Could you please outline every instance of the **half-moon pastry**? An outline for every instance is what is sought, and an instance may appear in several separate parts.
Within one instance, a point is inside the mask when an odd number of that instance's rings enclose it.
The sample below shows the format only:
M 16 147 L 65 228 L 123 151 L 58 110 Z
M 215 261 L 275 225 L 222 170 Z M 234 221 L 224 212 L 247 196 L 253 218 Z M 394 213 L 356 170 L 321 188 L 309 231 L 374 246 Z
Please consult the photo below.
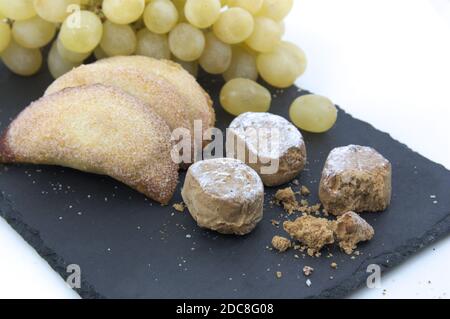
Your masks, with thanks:
M 162 118 L 155 113 L 142 101 L 117 88 L 97 84 L 93 85 L 66 89 L 51 95 L 46 96 L 34 102 L 17 116 L 0 138 L 0 163 L 26 163 L 64 166 L 92 173 L 107 175 L 126 184 L 154 200 L 166 204 L 171 198 L 177 185 L 178 167 L 172 160 L 170 154 L 172 146 L 169 128 Z
M 100 84 L 117 87 L 139 98 L 146 103 L 155 112 L 164 119 L 172 130 L 178 127 L 183 127 L 191 129 L 191 115 L 182 96 L 178 92 L 177 88 L 172 84 L 163 78 L 152 73 L 144 73 L 140 70 L 136 68 L 122 67 L 112 67 L 107 64 L 94 63 L 80 66 L 65 74 L 53 82 L 46 90 L 45 95 L 54 93 L 66 88 L 94 84 Z

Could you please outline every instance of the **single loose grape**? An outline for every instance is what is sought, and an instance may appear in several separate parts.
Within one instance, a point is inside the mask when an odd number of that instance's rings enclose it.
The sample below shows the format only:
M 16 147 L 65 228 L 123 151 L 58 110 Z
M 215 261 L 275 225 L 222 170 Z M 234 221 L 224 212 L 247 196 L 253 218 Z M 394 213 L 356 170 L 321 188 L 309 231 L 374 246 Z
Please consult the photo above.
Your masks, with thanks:
M 237 78 L 244 78 L 256 81 L 258 77 L 258 73 L 256 65 L 256 57 L 251 53 L 247 50 L 239 46 L 234 46 L 232 52 L 232 59 L 229 67 L 223 74 L 224 79 L 227 81 Z
M 207 72 L 213 74 L 220 74 L 226 71 L 230 65 L 232 57 L 232 50 L 230 45 L 222 42 L 215 36 L 213 32 L 208 32 L 205 37 L 206 41 L 205 48 L 199 60 L 201 67 Z
M 240 7 L 246 10 L 252 14 L 254 15 L 262 8 L 263 2 L 265 0 L 228 0 L 226 4 L 230 7 Z
M 253 18 L 251 14 L 245 10 L 241 8 L 231 8 L 221 13 L 219 18 L 213 26 L 213 30 L 216 36 L 222 41 L 229 44 L 234 44 L 239 43 L 244 41 L 252 34 L 254 27 L 254 22 Z
M 331 129 L 336 122 L 337 118 L 337 109 L 333 103 L 327 98 L 319 95 L 310 94 L 308 95 L 303 95 L 295 100 L 290 107 L 289 114 L 292 121 L 296 126 L 306 131 L 317 133 L 322 133 Z
M 73 63 L 79 63 L 83 62 L 86 58 L 88 58 L 91 53 L 90 51 L 86 53 L 79 53 L 68 50 L 67 50 L 58 37 L 55 41 L 58 52 L 58 53 L 63 59 Z
M 117 24 L 128 24 L 133 22 L 139 19 L 139 17 L 143 14 L 145 6 L 145 0 L 103 0 L 102 6 L 103 12 L 108 19 Z
M 42 55 L 40 49 L 28 49 L 22 47 L 12 40 L 11 40 L 9 45 L 2 53 L 1 57 L 4 64 L 14 73 L 24 76 L 30 76 L 38 72 L 42 64 Z
M 38 16 L 36 16 L 26 20 L 15 21 L 12 28 L 12 34 L 14 39 L 17 43 L 23 47 L 32 49 L 42 47 L 48 44 L 53 38 L 56 32 L 56 28 L 54 24 L 43 19 Z
M 171 51 L 175 56 L 181 60 L 190 62 L 198 59 L 201 55 L 205 47 L 205 37 L 202 31 L 189 24 L 185 23 L 180 23 L 170 32 L 169 37 L 169 46 Z
M 269 110 L 271 102 L 271 95 L 268 90 L 254 81 L 247 79 L 237 78 L 226 83 L 223 87 L 220 94 L 220 103 L 227 112 L 236 116 L 246 112 L 266 112 Z
M 251 48 L 256 51 L 261 52 L 269 52 L 280 43 L 283 33 L 283 31 L 280 24 L 271 19 L 263 17 L 255 17 L 255 23 L 253 32 L 250 37 L 246 40 L 246 44 Z
M 174 28 L 177 23 L 178 19 L 178 12 L 176 8 L 172 2 L 168 0 L 152 0 L 145 9 L 143 18 L 145 23 L 148 29 L 154 33 L 161 34 L 167 33 Z
M 30 18 L 36 15 L 36 12 L 33 5 L 33 0 L 0 0 L 0 12 L 5 16 L 10 19 L 15 20 L 25 20 Z
M 280 21 L 286 17 L 289 13 L 291 10 L 293 6 L 293 0 L 264 0 L 261 10 L 256 14 L 270 18 L 276 21 Z
M 1 16 L 0 17 L 0 53 L 7 48 L 11 40 L 11 29 L 9 25 L 6 21 L 5 22 Z
M 265 81 L 274 86 L 280 88 L 286 88 L 292 85 L 296 80 L 300 76 L 304 73 L 307 63 L 306 57 L 303 51 L 292 44 L 284 41 L 283 41 L 271 52 L 260 54 L 257 58 L 257 68 L 261 76 Z
M 158 59 L 170 59 L 171 55 L 167 35 L 161 34 L 157 34 L 153 33 L 146 28 L 144 28 L 137 33 L 137 42 L 136 55 L 139 55 L 151 57 Z
M 221 8 L 221 4 L 219 0 L 187 0 L 184 10 L 187 21 L 193 25 L 199 28 L 206 28 L 212 25 L 216 22 L 219 17 Z
M 174 58 L 174 61 L 178 63 L 179 64 L 194 77 L 197 78 L 198 74 L 198 68 L 199 70 L 198 63 L 199 62 L 195 61 L 190 62 L 179 60 L 181 59 Z
M 130 25 L 116 24 L 108 20 L 103 23 L 103 35 L 101 40 L 100 45 L 103 50 L 108 56 L 127 55 L 131 55 L 135 52 L 136 48 L 137 40 L 136 35 L 134 31 Z
M 83 53 L 89 52 L 95 49 L 102 39 L 103 27 L 101 20 L 97 15 L 89 11 L 81 10 L 82 11 L 77 11 L 68 16 L 62 25 L 59 37 L 63 45 L 69 50 L 74 52 Z
M 40 17 L 45 20 L 51 22 L 58 23 L 62 23 L 65 19 L 71 13 L 71 9 L 81 5 L 81 0 L 34 0 L 33 2 L 35 10 Z
M 75 67 L 81 64 L 82 63 L 76 63 L 66 60 L 62 57 L 60 55 L 58 52 L 57 45 L 57 41 L 55 41 L 52 46 L 49 52 L 47 62 L 49 70 L 51 74 L 55 79 L 59 77 L 73 69 Z

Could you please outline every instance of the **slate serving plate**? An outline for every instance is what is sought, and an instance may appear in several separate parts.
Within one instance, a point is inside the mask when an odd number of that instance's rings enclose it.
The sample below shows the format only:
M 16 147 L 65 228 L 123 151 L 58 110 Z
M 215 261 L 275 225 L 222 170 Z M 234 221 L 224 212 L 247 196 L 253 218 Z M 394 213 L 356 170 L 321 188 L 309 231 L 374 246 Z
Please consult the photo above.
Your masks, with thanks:
M 309 160 L 306 170 L 299 175 L 300 182 L 311 189 L 310 203 L 316 203 L 318 183 L 326 156 L 333 147 L 354 144 L 373 146 L 393 163 L 393 193 L 392 204 L 386 212 L 362 215 L 375 228 L 376 234 L 373 241 L 359 245 L 361 255 L 351 258 L 335 248 L 325 249 L 321 258 L 303 257 L 301 253 L 292 250 L 282 254 L 267 249 L 274 234 L 284 234 L 283 230 L 272 225 L 269 220 L 284 220 L 282 208 L 270 204 L 276 188 L 267 188 L 264 219 L 252 234 L 244 237 L 224 236 L 198 228 L 188 213 L 176 212 L 171 205 L 163 207 L 110 178 L 88 174 L 65 168 L 22 165 L 0 166 L 0 213 L 39 253 L 63 278 L 67 278 L 66 265 L 79 264 L 82 272 L 82 286 L 76 291 L 84 298 L 273 298 L 343 297 L 366 282 L 368 264 L 379 264 L 383 271 L 396 265 L 421 248 L 450 233 L 450 172 L 440 165 L 434 163 L 366 123 L 353 118 L 340 108 L 337 125 L 326 134 L 304 134 L 307 145 Z M 0 123 L 2 130 L 30 102 L 41 96 L 52 79 L 46 70 L 31 78 L 24 78 L 13 75 L 0 64 Z M 219 128 L 225 128 L 232 119 L 218 105 L 218 94 L 223 81 L 219 78 L 202 75 L 200 81 L 215 101 Z M 287 116 L 288 106 L 294 98 L 306 92 L 294 87 L 283 91 L 273 90 L 274 98 L 271 112 Z M 306 265 L 315 268 L 309 288 L 301 269 Z M 180 189 L 184 179 L 184 174 L 172 203 L 181 202 Z M 330 262 L 338 263 L 338 270 L 331 269 Z M 282 279 L 275 278 L 276 271 L 282 271 Z M 326 258 L 329 252 L 334 257 Z

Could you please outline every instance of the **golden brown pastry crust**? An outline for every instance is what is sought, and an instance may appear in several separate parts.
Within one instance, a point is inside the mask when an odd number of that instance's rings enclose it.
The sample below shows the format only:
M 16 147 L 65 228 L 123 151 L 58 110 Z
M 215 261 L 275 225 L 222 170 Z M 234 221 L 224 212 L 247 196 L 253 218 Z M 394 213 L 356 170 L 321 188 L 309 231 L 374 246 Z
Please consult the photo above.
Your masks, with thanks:
M 185 99 L 178 93 L 178 89 L 172 84 L 160 76 L 134 68 L 126 67 L 112 67 L 105 63 L 92 63 L 94 64 L 83 65 L 76 68 L 57 79 L 47 88 L 45 95 L 55 93 L 66 88 L 94 84 L 98 83 L 109 86 L 115 86 L 140 99 L 144 102 L 156 113 L 165 120 L 171 130 L 181 127 L 192 129 L 192 119 L 196 114 L 186 107 Z
M 172 160 L 170 156 L 172 145 L 170 141 L 170 131 L 166 123 L 145 104 L 140 100 L 117 88 L 97 84 L 82 87 L 70 88 L 42 98 L 33 103 L 21 112 L 0 138 L 0 162 L 5 163 L 26 163 L 64 166 L 88 172 L 110 176 L 126 184 L 158 202 L 167 203 L 171 198 L 177 185 L 178 175 L 178 167 Z
M 159 60 L 142 56 L 119 56 L 100 60 L 95 63 L 104 63 L 116 67 L 123 67 L 134 68 L 160 76 L 178 88 L 178 92 L 184 97 L 188 107 L 198 114 L 190 120 L 199 119 L 203 121 L 204 131 L 215 125 L 215 113 L 213 107 L 213 103 L 208 93 L 199 85 L 194 77 L 185 70 L 177 63 L 167 60 Z

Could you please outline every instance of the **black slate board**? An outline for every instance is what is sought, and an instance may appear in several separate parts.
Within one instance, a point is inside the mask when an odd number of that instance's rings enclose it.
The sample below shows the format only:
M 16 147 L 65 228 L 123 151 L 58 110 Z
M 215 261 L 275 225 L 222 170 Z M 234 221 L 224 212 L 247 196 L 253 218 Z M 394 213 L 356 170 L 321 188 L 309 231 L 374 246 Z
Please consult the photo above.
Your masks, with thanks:
M 65 271 L 66 264 L 80 264 L 82 272 L 82 288 L 77 290 L 82 297 L 168 298 L 275 298 L 342 297 L 364 284 L 367 277 L 366 269 L 369 264 L 378 264 L 385 270 L 399 263 L 424 246 L 448 234 L 450 229 L 450 172 L 407 148 L 384 133 L 340 110 L 337 125 L 325 135 L 304 134 L 308 149 L 309 163 L 306 170 L 299 176 L 300 182 L 311 189 L 310 203 L 317 203 L 317 188 L 321 170 L 327 155 L 332 148 L 353 143 L 375 147 L 393 163 L 393 198 L 391 207 L 383 213 L 364 214 L 364 218 L 375 227 L 376 235 L 371 242 L 360 245 L 361 255 L 353 259 L 334 248 L 329 250 L 334 256 L 326 259 L 327 249 L 321 258 L 302 257 L 301 253 L 291 251 L 281 254 L 267 249 L 273 235 L 285 233 L 270 223 L 271 219 L 281 220 L 282 209 L 269 204 L 276 189 L 267 189 L 265 215 L 264 219 L 252 234 L 244 237 L 224 236 L 198 228 L 188 213 L 177 213 L 171 206 L 163 207 L 108 177 L 97 176 L 59 167 L 2 166 L 0 176 L 0 213 L 50 264 L 64 279 L 68 275 Z M 30 102 L 40 96 L 51 81 L 50 75 L 44 71 L 30 79 L 12 75 L 0 64 L 0 120 L 2 129 Z M 232 118 L 223 112 L 217 102 L 221 79 L 202 75 L 200 81 L 216 102 L 218 127 L 225 128 Z M 293 87 L 283 91 L 273 90 L 274 98 L 271 112 L 286 116 L 289 105 L 294 98 L 306 92 Z M 316 269 L 310 278 L 312 285 L 308 288 L 302 269 L 305 264 Z M 334 261 L 338 263 L 340 269 L 332 270 L 329 264 Z M 178 190 L 172 203 L 182 201 Z M 275 271 L 282 271 L 282 279 L 276 279 Z M 294 254 L 300 255 L 299 259 L 294 258 Z

